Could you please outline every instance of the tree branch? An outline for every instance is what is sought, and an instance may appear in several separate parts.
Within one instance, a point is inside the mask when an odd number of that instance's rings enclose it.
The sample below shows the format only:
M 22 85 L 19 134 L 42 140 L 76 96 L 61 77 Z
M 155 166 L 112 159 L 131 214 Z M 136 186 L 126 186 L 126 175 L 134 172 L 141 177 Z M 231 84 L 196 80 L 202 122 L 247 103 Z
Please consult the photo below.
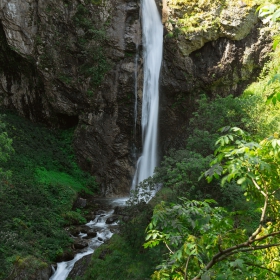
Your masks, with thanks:
M 228 253 L 221 256 L 217 259 L 215 261 L 211 267 L 210 265 L 209 269 L 207 265 L 206 270 L 208 270 L 215 264 L 226 259 L 228 257 L 235 254 L 240 253 L 248 252 L 253 251 L 260 250 L 277 246 L 280 246 L 280 243 L 273 243 L 275 244 L 270 244 L 258 246 L 250 247 L 252 248 L 247 248 L 242 250 L 234 251 Z M 199 280 L 201 275 L 201 272 L 200 274 L 193 278 L 192 280 Z M 213 257 L 209 264 L 211 263 L 214 257 Z M 268 269 L 264 267 L 263 267 L 259 267 L 261 268 Z M 276 272 L 270 271 L 272 272 L 276 274 Z
M 213 257 L 207 265 L 206 264 L 205 270 L 207 271 L 217 263 L 225 259 L 229 256 L 233 255 L 240 252 L 244 252 L 251 251 L 268 248 L 275 246 L 279 246 L 280 244 L 280 243 L 274 244 L 262 245 L 253 247 L 246 249 L 243 250 L 242 248 L 246 248 L 251 246 L 255 241 L 259 241 L 265 239 L 264 237 L 259 237 L 261 238 L 256 239 L 257 236 L 261 231 L 262 230 L 268 203 L 268 195 L 262 191 L 255 181 L 256 180 L 252 179 L 255 185 L 261 192 L 265 197 L 264 205 L 263 207 L 261 216 L 259 226 L 252 234 L 248 239 L 246 242 L 233 246 L 224 250 L 221 250 L 221 246 L 218 246 L 219 251 L 220 252 L 213 256 Z M 201 279 L 200 278 L 201 273 L 194 278 L 192 279 L 195 280 Z M 273 234 L 266 236 L 272 236 L 277 234 Z
M 189 261 L 191 257 L 191 255 L 190 255 L 187 260 L 185 268 L 185 273 L 184 280 L 187 280 L 187 272 Z
M 264 205 L 262 210 L 261 219 L 260 217 L 260 222 L 259 226 L 255 232 L 249 237 L 248 242 L 253 243 L 257 235 L 260 233 L 263 226 L 265 215 L 268 203 L 268 196 L 266 193 Z M 252 180 L 254 181 L 253 178 Z
M 253 266 L 259 268 L 264 269 L 276 275 L 276 276 L 280 277 L 280 273 L 278 273 L 270 269 L 256 264 L 248 262 L 245 262 L 243 263 L 249 266 Z
M 166 242 L 164 242 L 164 243 L 169 251 L 173 254 L 175 253 L 170 249 L 170 248 Z
M 240 250 L 233 251 L 226 254 L 220 257 L 216 260 L 216 263 L 221 261 L 232 255 L 239 253 L 241 253 L 253 251 L 259 250 L 266 249 L 271 247 L 280 246 L 280 243 L 273 243 L 275 244 L 271 244 L 256 246 Z
M 258 238 L 255 238 L 255 241 L 260 241 L 272 236 L 274 236 L 280 234 L 280 231 L 276 231 L 278 232 L 275 232 L 262 236 Z
M 265 196 L 263 197 L 267 197 L 267 193 L 266 195 L 265 192 L 262 191 L 260 187 L 252 177 L 252 181 L 257 189 Z

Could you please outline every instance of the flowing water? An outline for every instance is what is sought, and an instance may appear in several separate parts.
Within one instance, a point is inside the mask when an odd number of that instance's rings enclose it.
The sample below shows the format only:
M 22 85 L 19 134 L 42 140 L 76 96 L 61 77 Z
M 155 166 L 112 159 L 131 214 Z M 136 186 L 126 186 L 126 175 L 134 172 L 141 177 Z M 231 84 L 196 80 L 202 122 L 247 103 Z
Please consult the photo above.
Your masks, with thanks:
M 136 185 L 153 174 L 154 169 L 157 164 L 157 149 L 158 129 L 159 95 L 159 77 L 162 59 L 163 37 L 163 28 L 160 16 L 155 3 L 154 0 L 142 0 L 142 26 L 143 42 L 144 74 L 143 96 L 142 101 L 142 117 L 141 121 L 142 129 L 142 137 L 143 149 L 141 157 L 138 160 L 132 185 L 132 189 L 135 189 Z
M 163 29 L 160 16 L 154 0 L 142 0 L 142 27 L 143 35 L 144 79 L 142 105 L 142 117 L 141 121 L 142 127 L 142 135 L 143 149 L 141 157 L 138 160 L 135 175 L 133 181 L 132 188 L 134 189 L 136 185 L 153 174 L 154 169 L 157 164 L 157 134 L 159 103 L 159 79 L 162 57 L 163 33 Z M 111 225 L 107 225 L 105 220 L 112 215 L 113 209 L 97 216 L 94 221 L 88 222 L 87 226 L 98 230 L 97 236 L 91 239 L 88 247 L 76 255 L 72 261 L 57 263 L 57 269 L 49 280 L 65 280 L 78 260 L 85 256 L 90 254 L 106 240 L 110 238 L 113 234 L 110 230 Z M 117 205 L 123 205 L 128 198 L 112 200 L 111 202 L 112 208 Z M 135 77 L 136 82 L 135 87 L 136 103 L 137 101 L 137 77 Z M 137 102 L 135 105 L 135 126 L 137 115 Z M 137 67 L 138 53 L 136 59 L 136 69 Z M 137 76 L 137 70 L 135 74 Z
M 65 280 L 73 268 L 76 262 L 80 259 L 85 256 L 93 253 L 96 248 L 103 244 L 106 240 L 110 239 L 113 234 L 110 228 L 114 228 L 117 224 L 116 223 L 110 224 L 106 224 L 106 220 L 113 214 L 114 210 L 110 210 L 108 211 L 100 211 L 101 213 L 95 217 L 95 219 L 86 224 L 89 228 L 96 229 L 97 233 L 97 236 L 93 238 L 89 241 L 89 246 L 84 249 L 80 253 L 76 254 L 74 259 L 70 261 L 62 262 L 57 264 L 57 268 L 54 273 L 49 280 Z M 116 206 L 124 206 L 128 198 L 121 198 L 112 200 L 109 199 L 97 200 L 102 202 L 103 205 L 108 204 L 112 209 Z M 86 237 L 87 234 L 80 234 L 80 237 Z

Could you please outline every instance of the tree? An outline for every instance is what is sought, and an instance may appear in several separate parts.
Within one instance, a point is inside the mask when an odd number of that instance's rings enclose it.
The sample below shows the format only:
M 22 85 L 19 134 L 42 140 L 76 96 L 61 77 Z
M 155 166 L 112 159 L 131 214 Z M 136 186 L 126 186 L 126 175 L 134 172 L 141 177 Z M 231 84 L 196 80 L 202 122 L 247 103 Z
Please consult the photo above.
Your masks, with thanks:
M 213 201 L 191 201 L 183 199 L 181 204 L 167 205 L 163 203 L 155 208 L 152 220 L 148 228 L 147 241 L 144 247 L 153 247 L 162 242 L 166 245 L 168 252 L 167 259 L 153 275 L 153 279 L 220 279 L 235 279 L 242 275 L 242 279 L 254 279 L 256 275 L 265 279 L 275 279 L 275 275 L 280 276 L 279 256 L 280 234 L 279 194 L 280 164 L 280 139 L 277 133 L 257 143 L 251 140 L 251 137 L 239 128 L 224 127 L 221 131 L 224 135 L 220 137 L 216 143 L 218 147 L 215 153 L 215 158 L 211 164 L 211 168 L 204 173 L 209 182 L 214 179 L 221 179 L 222 184 L 235 180 L 241 185 L 248 200 L 254 200 L 259 206 L 259 222 L 254 231 L 250 233 L 234 224 L 234 219 L 239 212 L 231 213 L 220 207 L 212 207 Z
M 271 27 L 275 26 L 274 27 L 279 30 L 280 11 L 280 7 L 279 5 L 271 4 L 265 4 L 267 5 L 262 5 L 258 8 L 259 12 L 259 17 L 261 17 L 263 22 L 264 23 L 268 23 Z M 280 89 L 279 85 L 280 81 L 280 75 L 279 73 L 275 73 L 270 80 L 269 80 L 267 85 L 275 84 L 277 85 L 272 87 L 272 91 L 267 97 L 267 102 L 265 103 L 271 103 L 271 102 L 275 105 L 277 101 L 280 101 L 280 93 L 279 89 Z M 278 35 L 274 36 L 273 48 L 275 51 L 278 45 L 279 45 L 280 39 L 279 33 L 278 31 Z

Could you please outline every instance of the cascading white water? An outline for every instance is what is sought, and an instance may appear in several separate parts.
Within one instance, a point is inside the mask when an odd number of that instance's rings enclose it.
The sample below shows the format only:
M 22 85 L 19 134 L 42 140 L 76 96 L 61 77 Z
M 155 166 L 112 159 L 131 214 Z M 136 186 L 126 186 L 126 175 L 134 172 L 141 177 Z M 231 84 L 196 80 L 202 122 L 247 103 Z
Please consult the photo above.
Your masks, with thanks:
M 160 16 L 155 3 L 154 0 L 142 0 L 142 26 L 143 40 L 144 76 L 143 94 L 142 103 L 142 135 L 143 149 L 141 157 L 138 160 L 132 185 L 132 189 L 135 189 L 136 185 L 153 174 L 154 169 L 157 164 L 157 144 L 158 132 L 157 128 L 158 124 L 159 100 L 159 77 L 162 59 L 163 37 L 163 28 Z
M 89 243 L 89 246 L 76 255 L 74 259 L 70 261 L 62 262 L 57 264 L 57 268 L 52 275 L 49 280 L 65 280 L 73 268 L 76 262 L 80 259 L 85 256 L 93 253 L 96 248 L 103 244 L 106 240 L 110 239 L 113 234 L 110 228 L 114 228 L 117 224 L 116 223 L 110 224 L 106 224 L 106 220 L 113 214 L 114 210 L 110 210 L 108 211 L 102 211 L 102 214 L 96 216 L 94 220 L 86 224 L 89 228 L 96 229 L 97 233 L 97 236 L 91 239 Z M 128 197 L 120 198 L 111 200 L 109 199 L 100 200 L 105 205 L 107 200 L 107 204 L 113 208 L 116 206 L 125 206 L 128 199 Z M 80 237 L 84 238 L 88 234 L 80 234 Z

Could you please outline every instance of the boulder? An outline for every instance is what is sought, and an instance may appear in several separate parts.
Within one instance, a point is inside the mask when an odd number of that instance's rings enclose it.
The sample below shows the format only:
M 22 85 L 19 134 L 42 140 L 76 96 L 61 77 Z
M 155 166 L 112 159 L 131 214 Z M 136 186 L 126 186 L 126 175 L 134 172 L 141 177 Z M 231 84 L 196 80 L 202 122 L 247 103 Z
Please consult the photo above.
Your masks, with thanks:
M 92 254 L 90 254 L 83 257 L 79 260 L 76 262 L 67 279 L 74 279 L 79 278 L 80 280 L 80 277 L 84 276 L 85 273 L 90 263 Z
M 77 237 L 80 233 L 80 228 L 78 227 L 72 226 L 68 228 L 66 228 L 66 230 L 70 235 L 71 236 Z
M 88 242 L 86 240 L 78 238 L 77 237 L 74 241 L 74 245 L 73 243 L 75 249 L 82 249 L 87 247 L 88 246 Z
M 111 224 L 117 221 L 119 218 L 117 215 L 114 215 L 112 216 L 108 218 L 107 217 L 106 224 Z
M 86 225 L 81 225 L 83 226 L 79 226 L 79 229 L 81 233 L 87 234 L 87 233 L 90 229 L 90 227 Z
M 49 280 L 50 277 L 52 273 L 52 269 L 50 265 L 46 266 L 47 267 L 36 269 L 35 273 L 34 271 L 30 272 L 28 268 L 15 268 L 14 272 L 5 280 L 21 280 L 25 279 L 34 280 Z
M 74 210 L 76 208 L 85 208 L 87 204 L 87 200 L 82 198 L 78 198 L 75 202 L 73 206 Z
M 98 212 L 97 210 L 95 214 L 97 215 L 104 216 L 106 213 L 106 211 L 102 210 L 98 210 Z
M 75 254 L 73 253 L 75 252 L 68 250 L 70 251 L 66 250 L 68 251 L 65 251 L 57 256 L 55 261 L 58 262 L 69 261 L 73 259 L 74 259 Z
M 88 229 L 87 235 L 89 238 L 93 238 L 97 236 L 97 231 L 94 229 L 90 229 L 89 231 Z

